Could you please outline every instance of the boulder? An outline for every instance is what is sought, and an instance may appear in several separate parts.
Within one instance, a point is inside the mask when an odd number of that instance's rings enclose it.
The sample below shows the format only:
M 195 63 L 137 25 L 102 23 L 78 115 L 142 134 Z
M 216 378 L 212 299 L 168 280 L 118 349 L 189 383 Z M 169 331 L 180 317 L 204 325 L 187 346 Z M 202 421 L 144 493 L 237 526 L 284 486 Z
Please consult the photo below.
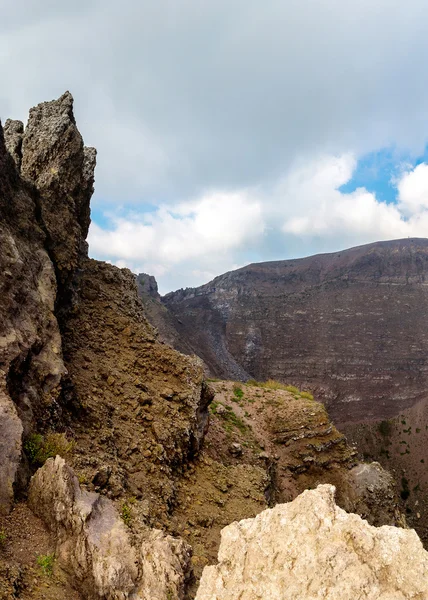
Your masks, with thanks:
M 136 535 L 132 542 L 130 531 L 119 516 L 112 501 L 95 493 L 82 490 L 74 473 L 60 456 L 53 459 L 48 459 L 32 478 L 29 491 L 29 503 L 34 513 L 44 521 L 56 538 L 56 556 L 62 568 L 72 576 L 76 586 L 88 599 L 119 600 L 180 600 L 184 598 L 185 588 L 190 572 L 190 547 L 182 540 L 165 535 L 161 531 L 147 529 L 143 535 Z
M 335 487 L 330 485 L 321 485 L 315 490 L 306 490 L 291 503 L 279 505 L 264 511 L 254 518 L 233 523 L 223 530 L 217 565 L 204 568 L 196 600 L 294 600 L 298 598 L 308 600 L 356 600 L 402 600 L 428 597 L 428 554 L 414 531 L 387 526 L 373 527 L 357 515 L 347 513 L 335 504 Z

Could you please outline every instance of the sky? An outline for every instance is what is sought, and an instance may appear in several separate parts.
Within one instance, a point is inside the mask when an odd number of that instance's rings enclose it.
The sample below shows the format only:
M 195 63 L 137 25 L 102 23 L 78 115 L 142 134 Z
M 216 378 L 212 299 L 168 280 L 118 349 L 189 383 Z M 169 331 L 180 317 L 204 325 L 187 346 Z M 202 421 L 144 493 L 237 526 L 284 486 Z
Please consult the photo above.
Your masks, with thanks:
M 408 237 L 428 237 L 428 5 L 425 0 L 216 0 L 77 0 L 68 3 L 62 0 L 0 0 L 0 119 L 17 118 L 26 121 L 29 107 L 70 90 L 74 97 L 76 119 L 86 144 L 97 147 L 98 157 L 89 242 L 90 256 L 157 277 L 161 294 L 182 287 L 201 285 L 222 273 L 256 261 L 286 259 L 339 250 L 372 241 Z

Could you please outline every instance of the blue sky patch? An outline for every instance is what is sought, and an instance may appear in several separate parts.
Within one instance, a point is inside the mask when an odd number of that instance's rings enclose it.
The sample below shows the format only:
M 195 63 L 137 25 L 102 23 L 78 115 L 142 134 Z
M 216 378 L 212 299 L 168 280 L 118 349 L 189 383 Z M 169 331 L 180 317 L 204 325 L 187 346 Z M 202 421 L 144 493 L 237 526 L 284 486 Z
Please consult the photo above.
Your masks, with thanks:
M 357 167 L 351 180 L 338 189 L 343 193 L 351 193 L 360 188 L 364 188 L 375 194 L 377 199 L 382 202 L 391 203 L 395 202 L 397 197 L 397 190 L 393 182 L 404 172 L 412 169 L 421 163 L 428 161 L 428 146 L 423 155 L 418 157 L 411 156 L 407 153 L 401 152 L 394 148 L 389 148 L 370 153 L 362 157 L 358 162 Z

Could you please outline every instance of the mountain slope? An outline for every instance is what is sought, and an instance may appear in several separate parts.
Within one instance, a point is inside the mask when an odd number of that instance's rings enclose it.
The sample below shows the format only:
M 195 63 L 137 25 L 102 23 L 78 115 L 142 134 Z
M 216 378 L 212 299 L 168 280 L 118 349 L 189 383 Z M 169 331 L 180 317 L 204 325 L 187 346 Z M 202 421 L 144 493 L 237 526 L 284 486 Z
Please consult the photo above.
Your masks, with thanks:
M 387 418 L 412 405 L 425 396 L 428 385 L 428 324 L 426 317 L 428 306 L 428 239 L 406 239 L 371 244 L 331 254 L 320 255 L 302 259 L 254 264 L 223 275 L 198 288 L 181 290 L 166 295 L 161 301 L 180 324 L 179 332 L 196 354 L 203 358 L 213 375 L 225 378 L 231 377 L 265 379 L 272 378 L 312 389 L 326 404 L 334 420 L 340 422 Z

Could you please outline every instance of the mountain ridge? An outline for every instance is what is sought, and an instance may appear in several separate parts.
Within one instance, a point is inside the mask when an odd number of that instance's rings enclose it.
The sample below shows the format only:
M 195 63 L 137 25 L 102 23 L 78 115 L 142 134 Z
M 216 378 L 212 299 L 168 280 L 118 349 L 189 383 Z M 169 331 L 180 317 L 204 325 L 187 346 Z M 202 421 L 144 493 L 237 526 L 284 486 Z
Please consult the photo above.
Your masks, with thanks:
M 428 386 L 428 331 L 423 316 L 428 309 L 428 238 L 406 238 L 372 243 L 337 252 L 320 254 L 304 258 L 251 264 L 219 276 L 202 286 L 177 290 L 162 297 L 159 302 L 169 313 L 170 340 L 182 353 L 192 351 L 203 359 L 212 375 L 217 377 L 260 380 L 272 378 L 312 389 L 325 401 L 334 419 L 339 422 L 389 417 L 419 401 Z M 374 399 L 368 409 L 364 398 L 355 397 L 354 391 L 362 383 L 369 388 L 361 393 Z M 343 340 L 353 348 L 342 353 L 336 345 Z M 163 321 L 160 313 L 155 324 L 162 335 Z M 384 369 L 380 363 L 379 354 L 383 357 Z M 301 350 L 295 355 L 296 342 Z M 349 377 L 353 377 L 353 383 L 348 385 Z M 367 381 L 371 373 L 373 382 Z

